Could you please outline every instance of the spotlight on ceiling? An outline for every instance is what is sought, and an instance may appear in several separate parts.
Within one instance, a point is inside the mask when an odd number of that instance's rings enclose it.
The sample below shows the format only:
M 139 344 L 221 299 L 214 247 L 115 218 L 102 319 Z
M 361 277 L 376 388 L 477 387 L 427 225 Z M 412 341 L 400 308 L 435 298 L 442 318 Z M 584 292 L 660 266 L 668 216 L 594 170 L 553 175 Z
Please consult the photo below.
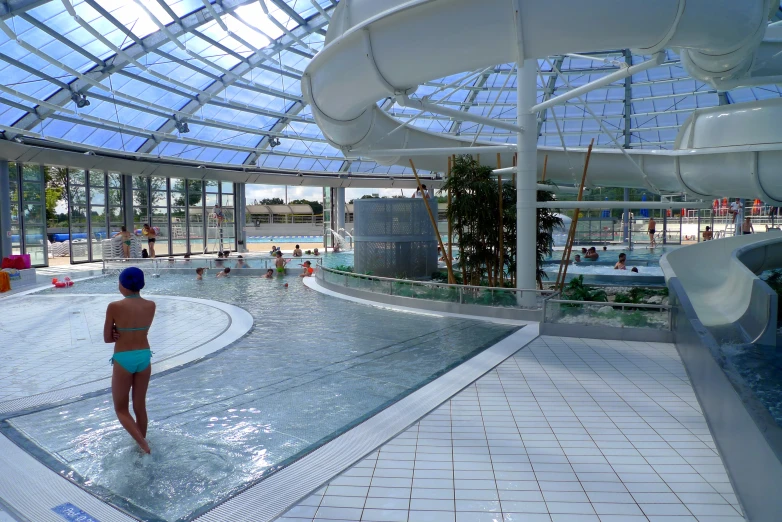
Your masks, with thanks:
M 73 92 L 71 95 L 71 100 L 76 104 L 77 108 L 83 108 L 90 105 L 89 99 L 87 101 L 86 95 L 78 92 Z
M 278 137 L 270 137 L 269 140 L 269 145 L 271 148 L 275 148 L 275 147 L 280 145 L 281 143 Z
M 175 120 L 175 126 L 177 131 L 182 134 L 189 133 L 190 131 L 188 124 L 185 121 Z

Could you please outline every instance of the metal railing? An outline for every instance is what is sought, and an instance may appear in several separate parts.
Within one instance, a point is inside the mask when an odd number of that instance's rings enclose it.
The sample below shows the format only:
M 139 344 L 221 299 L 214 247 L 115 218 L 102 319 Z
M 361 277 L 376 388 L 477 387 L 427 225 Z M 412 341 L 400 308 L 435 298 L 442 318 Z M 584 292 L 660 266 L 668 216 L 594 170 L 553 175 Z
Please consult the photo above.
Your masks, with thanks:
M 577 301 L 551 298 L 544 301 L 543 306 L 543 323 L 550 323 L 568 322 L 572 324 L 581 324 L 587 326 L 615 326 L 629 328 L 649 328 L 671 330 L 673 307 L 669 305 L 645 304 L 588 301 Z M 655 312 L 661 315 L 664 313 L 664 322 L 652 321 L 659 318 L 654 315 L 645 315 L 644 312 Z M 611 313 L 602 313 L 592 310 L 606 307 L 612 308 Z M 565 317 L 570 317 L 572 321 L 561 321 Z M 610 319 L 620 324 L 609 324 Z M 599 323 L 588 319 L 600 319 Z
M 340 271 L 319 266 L 315 276 L 324 282 L 358 290 L 393 296 L 451 303 L 494 307 L 538 310 L 543 308 L 545 301 L 559 295 L 559 293 L 551 290 L 537 290 L 450 284 L 427 281 L 420 281 L 382 277 Z M 531 306 L 521 304 L 530 293 L 535 295 L 535 304 Z

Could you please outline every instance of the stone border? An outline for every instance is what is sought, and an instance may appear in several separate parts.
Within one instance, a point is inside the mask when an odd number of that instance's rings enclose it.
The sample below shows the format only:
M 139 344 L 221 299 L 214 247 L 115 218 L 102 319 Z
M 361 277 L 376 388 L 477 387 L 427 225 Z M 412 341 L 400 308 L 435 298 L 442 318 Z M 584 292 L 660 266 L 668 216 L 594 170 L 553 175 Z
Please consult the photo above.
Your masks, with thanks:
M 413 304 L 420 304 L 420 307 L 403 306 L 402 304 L 380 301 L 367 298 L 378 296 L 394 298 L 394 296 L 388 296 L 367 292 L 356 291 L 357 296 L 334 290 L 324 285 L 322 281 L 312 278 L 303 278 L 303 283 L 309 288 L 322 294 L 352 302 L 389 310 L 438 317 L 452 317 L 473 320 L 485 321 L 498 324 L 514 326 L 521 326 L 538 323 L 533 320 L 525 320 L 450 312 L 426 308 L 424 304 L 436 302 L 421 300 L 415 300 L 407 298 L 398 298 L 416 302 Z M 533 312 L 539 315 L 543 312 Z

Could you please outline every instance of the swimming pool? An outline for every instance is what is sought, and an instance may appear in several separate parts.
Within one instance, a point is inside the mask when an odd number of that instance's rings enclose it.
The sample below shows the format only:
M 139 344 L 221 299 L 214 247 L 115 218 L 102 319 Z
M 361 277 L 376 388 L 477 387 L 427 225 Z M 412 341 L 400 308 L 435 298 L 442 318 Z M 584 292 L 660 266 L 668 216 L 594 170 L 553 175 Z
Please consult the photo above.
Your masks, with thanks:
M 79 484 L 94 494 L 144 520 L 189 520 L 306 454 L 459 363 L 471 357 L 516 330 L 512 327 L 474 321 L 394 312 L 338 300 L 307 289 L 296 276 L 271 280 L 244 277 L 196 282 L 192 276 L 165 274 L 158 279 L 149 277 L 145 294 L 176 295 L 217 300 L 244 307 L 256 321 L 249 334 L 230 346 L 196 363 L 152 377 L 148 399 L 151 457 L 143 457 L 115 419 L 110 396 L 106 391 L 3 421 L 3 430 L 54 470 Z M 81 282 L 58 293 L 116 294 L 116 278 L 108 277 Z
M 317 236 L 247 236 L 247 243 L 265 243 L 272 244 L 277 243 L 281 244 L 288 243 L 316 243 L 323 244 L 323 235 Z

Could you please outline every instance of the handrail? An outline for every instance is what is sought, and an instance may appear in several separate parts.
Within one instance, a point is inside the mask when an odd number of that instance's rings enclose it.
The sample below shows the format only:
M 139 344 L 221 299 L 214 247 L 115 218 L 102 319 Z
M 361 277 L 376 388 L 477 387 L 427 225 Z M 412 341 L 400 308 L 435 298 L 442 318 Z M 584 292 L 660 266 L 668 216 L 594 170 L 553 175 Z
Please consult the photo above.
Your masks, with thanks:
M 637 304 L 633 303 L 600 302 L 596 301 L 584 301 L 562 300 L 552 299 L 548 302 L 559 304 L 573 304 L 597 306 L 607 306 L 624 309 L 626 307 L 649 309 L 668 310 L 673 308 L 671 305 L 663 305 L 640 303 Z
M 497 287 L 493 287 L 442 283 L 427 281 L 420 281 L 405 279 L 390 278 L 335 270 L 330 268 L 319 266 L 320 271 L 353 277 L 388 282 L 392 282 L 415 285 L 426 286 L 431 286 L 439 288 L 456 288 L 481 290 L 504 291 L 511 293 L 522 292 L 530 292 L 547 296 L 559 293 L 552 290 L 524 289 Z

